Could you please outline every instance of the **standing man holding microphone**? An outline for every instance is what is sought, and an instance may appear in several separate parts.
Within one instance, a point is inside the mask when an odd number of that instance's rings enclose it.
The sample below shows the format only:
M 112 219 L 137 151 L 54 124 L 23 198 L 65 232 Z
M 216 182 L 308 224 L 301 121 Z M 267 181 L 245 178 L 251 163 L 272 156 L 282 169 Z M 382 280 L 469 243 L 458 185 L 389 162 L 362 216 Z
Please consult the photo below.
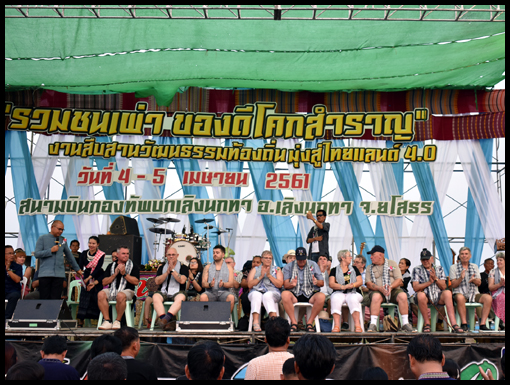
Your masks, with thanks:
M 67 244 L 66 239 L 61 236 L 64 230 L 64 226 L 61 221 L 55 220 L 51 227 L 50 233 L 40 236 L 36 244 L 34 257 L 39 258 L 39 282 L 40 299 L 60 299 L 64 280 L 65 280 L 65 272 L 64 255 L 73 270 L 81 277 L 83 274 Z

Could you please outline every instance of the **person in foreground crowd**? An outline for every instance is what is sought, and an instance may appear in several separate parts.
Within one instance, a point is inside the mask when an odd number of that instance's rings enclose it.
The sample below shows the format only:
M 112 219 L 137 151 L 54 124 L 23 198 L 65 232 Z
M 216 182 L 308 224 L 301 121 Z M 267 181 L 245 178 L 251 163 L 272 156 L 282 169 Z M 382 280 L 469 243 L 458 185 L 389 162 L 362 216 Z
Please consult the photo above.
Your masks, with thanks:
M 40 353 L 42 358 L 39 362 L 45 369 L 44 380 L 80 380 L 79 374 L 75 368 L 69 365 L 63 363 L 65 357 L 67 353 L 67 342 L 65 337 L 56 335 L 48 337 L 45 339 Z
M 122 343 L 119 338 L 116 337 L 112 334 L 104 334 L 96 338 L 95 338 L 91 345 L 90 349 L 89 362 L 96 357 L 103 353 L 112 352 L 117 354 L 120 356 L 122 352 Z M 82 378 L 83 379 L 88 379 L 88 374 L 86 371 Z
M 61 236 L 64 230 L 64 225 L 61 221 L 55 220 L 52 224 L 50 233 L 40 236 L 37 241 L 34 254 L 35 258 L 39 258 L 39 283 L 40 299 L 61 299 L 62 288 L 65 277 L 65 270 L 64 257 L 78 276 L 82 276 L 83 274 L 69 248 L 66 239 Z
M 478 302 L 482 304 L 482 315 L 480 319 L 479 327 L 481 332 L 490 331 L 486 326 L 486 322 L 491 309 L 492 301 L 492 297 L 488 294 L 479 294 L 478 287 L 481 283 L 481 279 L 478 267 L 474 264 L 469 262 L 471 257 L 471 250 L 467 247 L 462 247 L 459 252 L 459 257 L 460 261 L 450 267 L 449 275 L 451 282 L 451 286 L 453 290 L 453 298 L 457 306 L 457 310 L 461 319 L 461 326 L 464 331 L 468 331 L 466 312 L 466 303 Z M 470 327 L 474 330 L 474 324 Z
M 127 362 L 120 356 L 116 353 L 108 352 L 99 355 L 92 359 L 88 367 L 88 380 L 110 381 L 113 380 L 126 380 L 128 375 Z
M 347 304 L 355 325 L 355 332 L 360 333 L 363 331 L 360 323 L 361 305 L 363 298 L 359 289 L 363 284 L 361 275 L 359 271 L 356 267 L 351 265 L 352 256 L 349 250 L 342 250 L 338 252 L 337 256 L 340 263 L 337 267 L 332 269 L 329 278 L 329 285 L 334 291 L 331 297 L 331 311 L 334 321 L 334 326 L 331 332 L 340 332 L 340 328 L 342 311 L 342 305 Z
M 298 302 L 306 302 L 313 305 L 310 317 L 306 326 L 306 331 L 312 332 L 316 331 L 312 323 L 315 318 L 324 307 L 325 297 L 324 293 L 320 292 L 320 287 L 324 286 L 324 279 L 316 262 L 307 259 L 306 250 L 302 247 L 296 248 L 296 261 L 286 265 L 283 270 L 284 284 L 285 289 L 282 293 L 282 302 L 285 310 L 291 321 L 291 331 L 298 331 L 298 325 L 294 311 L 294 304 Z
M 292 358 L 287 359 L 283 365 L 282 370 L 282 374 L 280 375 L 280 379 L 283 380 L 299 380 L 299 379 L 295 371 L 295 360 L 292 356 Z
M 335 370 L 336 351 L 331 341 L 323 335 L 317 334 L 304 334 L 295 344 L 293 350 L 295 361 L 295 370 L 300 380 L 323 380 Z
M 10 368 L 6 375 L 5 380 L 37 381 L 44 379 L 45 371 L 43 367 L 38 363 L 31 361 L 26 360 L 17 363 Z
M 157 380 L 156 371 L 154 367 L 149 363 L 136 360 L 137 355 L 139 354 L 141 345 L 139 335 L 136 329 L 129 327 L 123 327 L 114 332 L 114 336 L 120 339 L 122 343 L 122 350 L 121 357 L 126 360 L 128 373 L 127 376 L 127 380 Z
M 22 277 L 22 267 L 14 261 L 15 255 L 13 247 L 9 245 L 5 245 L 5 298 L 8 302 L 5 308 L 5 319 L 9 319 L 12 317 L 18 301 L 21 297 L 21 284 L 20 284 Z
M 225 301 L 230 302 L 232 313 L 235 303 L 235 296 L 228 290 L 234 286 L 234 273 L 232 268 L 224 261 L 225 249 L 222 245 L 216 245 L 213 250 L 213 257 L 214 263 L 210 264 L 205 267 L 202 282 L 202 288 L 205 288 L 205 292 L 200 296 L 200 301 L 212 301 L 210 302 L 218 301 L 222 302 Z
M 219 344 L 213 341 L 203 341 L 195 344 L 188 353 L 185 369 L 186 377 L 190 380 L 220 380 L 223 378 L 224 372 L 225 355 Z
M 100 311 L 98 305 L 98 294 L 103 288 L 102 283 L 104 272 L 102 268 L 105 257 L 105 253 L 99 249 L 99 238 L 96 236 L 91 236 L 88 241 L 88 245 L 89 249 L 84 251 L 80 254 L 79 263 L 78 263 L 83 272 L 83 283 L 87 286 L 80 291 L 79 308 L 77 315 L 77 319 L 79 320 L 79 326 L 83 326 L 84 322 L 84 319 L 98 319 Z
M 434 304 L 435 306 L 444 305 L 448 314 L 449 320 L 455 320 L 455 309 L 453 303 L 452 295 L 451 291 L 447 290 L 446 278 L 442 266 L 434 266 L 431 259 L 432 255 L 427 249 L 423 249 L 420 255 L 421 265 L 413 268 L 412 281 L 413 288 L 416 293 L 414 298 L 424 319 L 423 333 L 429 333 L 431 330 L 430 320 L 428 317 L 428 304 Z M 452 325 L 455 333 L 462 333 L 465 331 L 456 324 Z
M 117 249 L 118 255 L 118 261 L 108 265 L 105 271 L 102 286 L 110 285 L 109 288 L 101 290 L 98 294 L 98 306 L 103 315 L 104 320 L 101 326 L 99 326 L 99 330 L 120 329 L 121 325 L 121 320 L 126 308 L 126 301 L 133 299 L 135 293 L 134 291 L 139 282 L 140 272 L 139 267 L 129 259 L 130 249 L 126 246 L 121 246 Z M 116 301 L 117 318 L 112 324 L 109 314 L 109 301 Z
M 445 361 L 442 368 L 443 372 L 447 372 L 449 376 L 455 380 L 460 380 L 460 374 L 461 370 L 459 366 L 454 360 L 450 359 L 445 359 Z
M 159 289 L 152 297 L 154 309 L 157 315 L 157 325 L 164 330 L 175 330 L 175 318 L 181 308 L 182 302 L 186 300 L 185 289 L 186 291 L 186 282 L 189 275 L 189 268 L 185 264 L 181 264 L 178 258 L 178 254 L 176 248 L 168 247 L 165 254 L 167 262 L 159 267 L 157 273 L 155 280 L 156 284 L 159 285 Z M 172 301 L 173 303 L 165 314 L 164 301 Z
M 251 304 L 251 313 L 253 317 L 253 331 L 257 332 L 261 332 L 260 321 L 261 305 L 263 304 L 270 317 L 277 317 L 278 303 L 281 298 L 281 288 L 283 284 L 283 274 L 280 269 L 272 264 L 273 258 L 272 252 L 267 250 L 262 253 L 262 265 L 252 269 L 249 274 L 248 279 L 248 286 L 250 290 L 248 297 Z
M 407 295 L 400 287 L 402 280 L 402 276 L 399 268 L 396 262 L 391 260 L 385 259 L 385 249 L 376 244 L 368 254 L 371 255 L 372 264 L 368 266 L 366 273 L 366 285 L 370 291 L 369 293 L 371 320 L 367 332 L 376 332 L 379 319 L 380 307 L 383 302 L 388 302 L 397 304 L 402 318 L 402 323 L 401 330 L 405 332 L 411 332 L 415 331 L 409 322 L 408 315 L 408 306 Z
M 308 254 L 310 259 L 317 263 L 319 256 L 325 256 L 329 258 L 329 237 L 330 223 L 325 222 L 326 218 L 326 212 L 323 210 L 318 210 L 316 214 L 317 219 L 314 218 L 311 212 L 307 212 L 307 219 L 312 220 L 314 224 L 307 236 L 307 243 L 310 243 Z
M 505 324 L 505 253 L 499 252 L 496 256 L 497 263 L 497 267 L 490 272 L 488 283 L 489 283 L 488 287 L 491 292 L 493 301 L 492 302 L 492 306 L 497 317 Z
M 252 359 L 249 364 L 246 371 L 245 380 L 279 380 L 282 372 L 283 365 L 289 358 L 293 358 L 293 355 L 287 351 L 290 343 L 290 325 L 286 319 L 279 317 L 271 317 L 267 322 L 265 328 L 265 342 L 268 344 L 269 352 L 262 356 Z
M 407 347 L 407 352 L 409 360 L 410 369 L 418 380 L 454 380 L 445 372 L 443 372 L 443 366 L 445 362 L 445 359 L 440 341 L 436 338 L 429 334 L 420 334 L 413 338 L 409 343 Z
M 380 380 L 387 380 L 389 379 L 387 373 L 380 367 L 373 367 L 365 370 L 362 375 L 361 380 L 367 381 Z
M 5 345 L 4 357 L 5 359 L 5 372 L 4 374 L 6 375 L 8 371 L 12 366 L 16 364 L 17 360 L 17 356 L 16 351 L 14 347 L 10 342 L 4 341 Z

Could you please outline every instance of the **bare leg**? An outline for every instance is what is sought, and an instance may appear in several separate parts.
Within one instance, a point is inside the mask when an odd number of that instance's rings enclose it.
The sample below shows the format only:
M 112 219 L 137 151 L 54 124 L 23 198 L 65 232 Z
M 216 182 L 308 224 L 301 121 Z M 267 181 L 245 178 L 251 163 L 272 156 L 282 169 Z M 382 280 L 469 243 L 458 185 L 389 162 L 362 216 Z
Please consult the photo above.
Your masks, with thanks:
M 465 297 L 461 294 L 456 294 L 456 297 L 455 297 L 457 305 L 457 310 L 459 314 L 461 321 L 462 324 L 467 324 L 466 313 L 466 306 L 465 308 L 466 301 Z
M 325 299 L 325 294 L 321 292 L 318 292 L 311 297 L 310 302 L 313 305 L 309 320 L 307 320 L 307 323 L 312 323 L 314 319 L 318 316 L 319 312 L 323 310 Z
M 291 324 L 297 324 L 297 322 L 294 313 L 294 308 L 293 304 L 298 302 L 296 297 L 289 291 L 283 291 L 282 294 L 282 301 L 285 311 L 287 314 L 291 322 Z
M 430 324 L 430 320 L 428 317 L 428 308 L 427 303 L 428 305 L 428 299 L 425 293 L 423 292 L 418 292 L 417 294 L 418 302 L 418 306 L 421 314 L 422 314 L 424 321 L 424 325 L 429 324 Z
M 103 315 L 104 320 L 108 320 L 110 319 L 109 314 L 109 306 L 106 293 L 104 291 L 100 291 L 98 294 L 98 306 L 100 310 Z
M 116 304 L 117 316 L 116 320 L 119 322 L 124 314 L 126 307 L 126 295 L 123 293 L 118 293 L 116 299 Z

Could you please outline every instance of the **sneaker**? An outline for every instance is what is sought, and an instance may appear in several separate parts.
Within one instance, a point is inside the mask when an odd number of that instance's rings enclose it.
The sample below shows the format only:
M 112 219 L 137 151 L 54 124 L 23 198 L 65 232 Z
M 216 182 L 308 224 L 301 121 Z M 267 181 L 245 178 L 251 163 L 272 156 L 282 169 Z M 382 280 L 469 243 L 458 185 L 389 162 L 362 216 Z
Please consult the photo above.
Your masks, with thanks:
M 106 320 L 105 319 L 101 325 L 98 329 L 103 330 L 108 330 L 112 329 L 112 323 L 110 321 Z
M 401 331 L 406 332 L 416 332 L 416 331 L 412 326 L 410 323 L 408 323 L 406 324 L 401 327 Z
M 112 329 L 116 330 L 121 328 L 121 324 L 120 321 L 116 320 L 113 323 Z
M 484 324 L 482 325 L 480 325 L 479 330 L 481 332 L 490 332 L 493 331 L 489 328 L 486 328 L 488 327 Z
M 375 324 L 371 323 L 367 330 L 367 332 L 377 332 L 378 330 L 377 331 L 377 326 Z
M 167 323 L 166 324 L 163 328 L 164 331 L 175 331 L 176 329 L 176 320 L 172 320 Z

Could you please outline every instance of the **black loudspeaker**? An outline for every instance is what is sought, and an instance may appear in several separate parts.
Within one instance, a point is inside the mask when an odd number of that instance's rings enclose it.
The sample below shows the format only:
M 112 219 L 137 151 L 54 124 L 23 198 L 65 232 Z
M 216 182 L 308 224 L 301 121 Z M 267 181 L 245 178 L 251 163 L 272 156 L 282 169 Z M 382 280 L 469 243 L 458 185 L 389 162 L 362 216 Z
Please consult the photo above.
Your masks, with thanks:
M 120 216 L 116 219 L 115 219 L 110 228 L 110 233 L 117 235 L 133 235 L 140 236 L 137 220 L 124 216 Z
M 113 250 L 117 250 L 121 246 L 127 246 L 130 251 L 130 258 L 133 262 L 139 266 L 141 266 L 142 246 L 142 238 L 138 236 L 134 235 L 99 235 L 100 244 L 99 246 L 100 250 L 104 251 L 109 256 Z
M 17 305 L 12 318 L 8 323 L 8 327 L 12 329 L 31 329 L 54 330 L 59 330 L 62 328 L 73 328 L 77 327 L 77 321 L 73 319 L 69 308 L 65 300 L 59 299 L 52 300 L 47 299 L 43 300 L 30 300 L 18 301 Z
M 233 324 L 231 319 L 230 302 L 186 302 L 182 302 L 180 319 L 177 323 L 176 331 L 180 332 L 201 331 L 233 331 Z

